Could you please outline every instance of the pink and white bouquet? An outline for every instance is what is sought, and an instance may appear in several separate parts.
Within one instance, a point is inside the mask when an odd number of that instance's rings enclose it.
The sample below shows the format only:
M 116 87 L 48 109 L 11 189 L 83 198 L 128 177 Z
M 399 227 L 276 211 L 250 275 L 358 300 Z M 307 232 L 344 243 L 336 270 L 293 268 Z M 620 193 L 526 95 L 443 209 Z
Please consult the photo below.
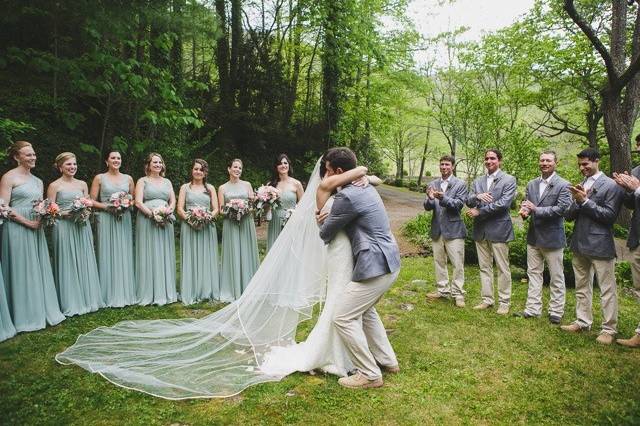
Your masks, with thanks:
M 250 213 L 251 209 L 247 201 L 243 199 L 232 199 L 223 206 L 222 211 L 223 215 L 228 218 L 236 220 L 238 223 L 246 214 Z
M 5 220 L 9 220 L 10 218 L 10 213 L 11 211 L 9 207 L 6 203 L 5 200 L 0 198 L 0 225 L 4 223 Z
M 74 220 L 75 223 L 85 223 L 90 216 L 92 212 L 93 202 L 90 198 L 77 196 L 73 201 L 70 208 L 69 213 L 69 217 Z
M 40 220 L 45 226 L 53 226 L 57 220 L 60 216 L 60 208 L 58 204 L 48 199 L 42 200 L 34 200 L 33 205 L 33 211 Z
M 151 217 L 157 227 L 164 227 L 169 224 L 174 223 L 176 219 L 171 209 L 167 206 L 163 207 L 159 207 L 152 209 L 152 215 Z
M 121 220 L 123 215 L 134 205 L 133 200 L 133 196 L 125 191 L 121 191 L 119 192 L 113 193 L 110 197 L 107 207 L 107 211 L 115 216 L 117 220 Z
M 186 216 L 185 220 L 188 225 L 197 230 L 200 230 L 214 222 L 215 218 L 212 212 L 204 208 L 200 207 L 190 207 L 186 212 Z
M 260 218 L 264 217 L 269 222 L 272 218 L 272 209 L 280 205 L 280 191 L 276 188 L 272 186 L 266 186 L 264 185 L 259 187 L 257 191 L 255 191 L 254 206 L 256 210 L 256 217 Z

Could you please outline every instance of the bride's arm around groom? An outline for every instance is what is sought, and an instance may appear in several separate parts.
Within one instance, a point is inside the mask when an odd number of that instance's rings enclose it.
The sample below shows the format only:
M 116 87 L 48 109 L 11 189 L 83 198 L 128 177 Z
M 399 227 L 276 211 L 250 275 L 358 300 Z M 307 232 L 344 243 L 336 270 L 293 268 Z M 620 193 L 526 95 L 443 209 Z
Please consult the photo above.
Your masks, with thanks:
M 347 284 L 343 296 L 337 301 L 333 322 L 349 353 L 359 373 L 339 380 L 340 385 L 355 388 L 379 387 L 383 384 L 380 366 L 390 371 L 398 371 L 398 363 L 381 321 L 375 309 L 375 305 L 394 282 L 399 272 L 400 264 L 399 250 L 390 229 L 388 217 L 381 199 L 376 190 L 372 186 L 361 187 L 347 185 L 336 195 L 330 214 L 320 226 L 320 237 L 328 244 L 340 230 L 345 230 L 351 243 L 354 262 L 352 281 Z M 327 175 L 340 174 L 356 167 L 356 157 L 348 148 L 335 148 L 328 151 L 324 157 Z

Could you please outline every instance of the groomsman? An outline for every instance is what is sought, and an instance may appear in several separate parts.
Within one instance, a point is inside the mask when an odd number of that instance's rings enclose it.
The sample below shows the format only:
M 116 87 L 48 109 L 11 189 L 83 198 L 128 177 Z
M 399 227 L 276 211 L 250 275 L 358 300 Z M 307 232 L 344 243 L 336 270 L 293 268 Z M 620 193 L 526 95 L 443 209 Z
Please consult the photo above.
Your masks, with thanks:
M 564 214 L 572 201 L 571 195 L 568 189 L 569 183 L 556 174 L 557 158 L 555 151 L 543 151 L 539 157 L 539 168 L 541 172 L 541 176 L 528 182 L 526 190 L 526 194 L 519 213 L 523 219 L 530 218 L 527 239 L 527 272 L 529 280 L 528 295 L 524 311 L 514 315 L 526 318 L 536 318 L 542 315 L 542 293 L 544 264 L 546 260 L 550 275 L 550 289 L 551 297 L 548 310 L 550 323 L 559 324 L 564 313 L 565 297 L 565 282 L 563 268 L 563 250 L 566 245 L 566 239 L 564 231 Z
M 630 264 L 635 289 L 640 289 L 640 165 L 631 170 L 631 174 L 625 173 L 620 174 L 614 173 L 614 179 L 621 187 L 627 191 L 625 195 L 624 202 L 625 206 L 633 211 L 627 244 L 632 257 Z M 631 347 L 640 347 L 640 323 L 634 335 L 628 339 L 617 339 L 616 342 L 624 346 Z M 636 146 L 640 145 L 640 134 L 636 136 Z
M 466 229 L 460 214 L 468 193 L 465 182 L 452 175 L 455 160 L 452 156 L 446 155 L 440 158 L 439 163 L 441 178 L 433 181 L 428 185 L 424 207 L 427 211 L 433 210 L 430 235 L 433 242 L 433 253 L 434 257 L 437 291 L 427 294 L 427 298 L 432 300 L 452 296 L 457 307 L 464 307 L 464 240 L 466 236 Z M 447 259 L 453 264 L 453 280 L 450 285 L 447 267 Z
M 509 266 L 509 257 L 508 242 L 514 239 L 513 225 L 508 211 L 516 195 L 516 178 L 500 170 L 502 155 L 498 149 L 490 149 L 485 152 L 484 164 L 488 173 L 474 180 L 466 203 L 470 208 L 466 214 L 474 219 L 473 238 L 476 242 L 480 271 L 482 302 L 473 309 L 487 309 L 494 305 L 493 276 L 493 261 L 498 267 L 498 284 L 499 306 L 496 314 L 506 315 L 509 311 L 512 284 Z
M 613 227 L 619 212 L 624 194 L 622 190 L 614 181 L 599 170 L 599 151 L 588 147 L 577 155 L 579 168 L 585 179 L 581 184 L 568 187 L 574 199 L 565 216 L 570 220 L 576 220 L 570 245 L 573 255 L 572 262 L 576 283 L 576 321 L 569 325 L 560 326 L 564 331 L 577 333 L 591 328 L 593 320 L 592 307 L 593 285 L 593 270 L 597 278 L 600 289 L 603 318 L 601 331 L 596 341 L 602 344 L 612 344 L 617 330 L 618 307 L 615 274 L 615 250 L 613 232 Z

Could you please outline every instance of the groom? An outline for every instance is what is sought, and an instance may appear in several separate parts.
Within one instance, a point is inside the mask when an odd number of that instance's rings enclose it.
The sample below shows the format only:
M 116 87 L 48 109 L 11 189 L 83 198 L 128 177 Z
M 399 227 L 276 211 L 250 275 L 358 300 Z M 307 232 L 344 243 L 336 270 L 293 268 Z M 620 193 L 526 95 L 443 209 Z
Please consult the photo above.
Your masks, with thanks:
M 345 230 L 351 242 L 354 264 L 352 279 L 347 285 L 342 296 L 335 306 L 333 322 L 348 351 L 357 370 L 356 374 L 338 379 L 338 384 L 350 388 L 366 388 L 381 387 L 383 383 L 380 367 L 394 373 L 399 371 L 397 359 L 389 341 L 384 327 L 375 309 L 375 305 L 396 279 L 399 273 L 400 261 L 398 246 L 390 230 L 388 217 L 381 199 L 377 192 L 372 186 L 360 187 L 352 185 L 346 185 L 336 194 L 330 214 L 318 214 L 318 221 L 320 225 L 320 237 L 328 244 L 341 229 Z M 327 175 L 339 174 L 356 167 L 356 156 L 350 149 L 340 147 L 328 150 L 323 157 Z

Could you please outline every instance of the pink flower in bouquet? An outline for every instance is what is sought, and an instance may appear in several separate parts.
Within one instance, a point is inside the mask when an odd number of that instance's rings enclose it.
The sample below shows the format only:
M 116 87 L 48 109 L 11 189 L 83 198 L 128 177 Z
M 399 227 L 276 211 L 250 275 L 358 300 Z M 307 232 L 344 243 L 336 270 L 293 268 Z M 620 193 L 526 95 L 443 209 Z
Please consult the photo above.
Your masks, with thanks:
M 109 205 L 108 203 L 107 209 L 110 213 L 114 214 L 119 221 L 124 214 L 133 204 L 132 202 L 133 198 L 129 193 L 122 191 L 111 194 L 109 201 Z
M 60 209 L 57 203 L 53 202 L 47 198 L 43 200 L 35 200 L 33 203 L 33 211 L 38 218 L 47 226 L 53 226 L 60 215 Z
M 260 220 L 263 216 L 268 222 L 272 217 L 272 209 L 280 205 L 280 191 L 276 188 L 272 186 L 266 186 L 264 185 L 259 187 L 257 191 L 255 191 L 254 207 L 256 211 L 256 217 Z
M 163 207 L 158 207 L 152 210 L 152 218 L 157 226 L 162 227 L 166 226 L 166 225 L 175 222 L 175 217 L 171 209 L 167 206 Z
M 9 219 L 10 217 L 10 208 L 9 208 L 4 200 L 0 198 L 0 224 L 4 223 L 4 221 Z
M 250 209 L 246 200 L 242 199 L 231 199 L 223 206 L 222 213 L 227 217 L 235 220 L 239 222 L 242 218 L 244 216 L 250 212 Z
M 202 229 L 207 225 L 212 224 L 215 218 L 212 212 L 202 207 L 192 207 L 187 210 L 186 215 L 185 221 L 193 228 L 197 230 Z
M 89 198 L 85 197 L 76 197 L 73 201 L 69 212 L 69 216 L 77 223 L 86 223 L 86 220 L 90 217 L 91 213 L 91 209 L 93 205 L 93 201 Z

